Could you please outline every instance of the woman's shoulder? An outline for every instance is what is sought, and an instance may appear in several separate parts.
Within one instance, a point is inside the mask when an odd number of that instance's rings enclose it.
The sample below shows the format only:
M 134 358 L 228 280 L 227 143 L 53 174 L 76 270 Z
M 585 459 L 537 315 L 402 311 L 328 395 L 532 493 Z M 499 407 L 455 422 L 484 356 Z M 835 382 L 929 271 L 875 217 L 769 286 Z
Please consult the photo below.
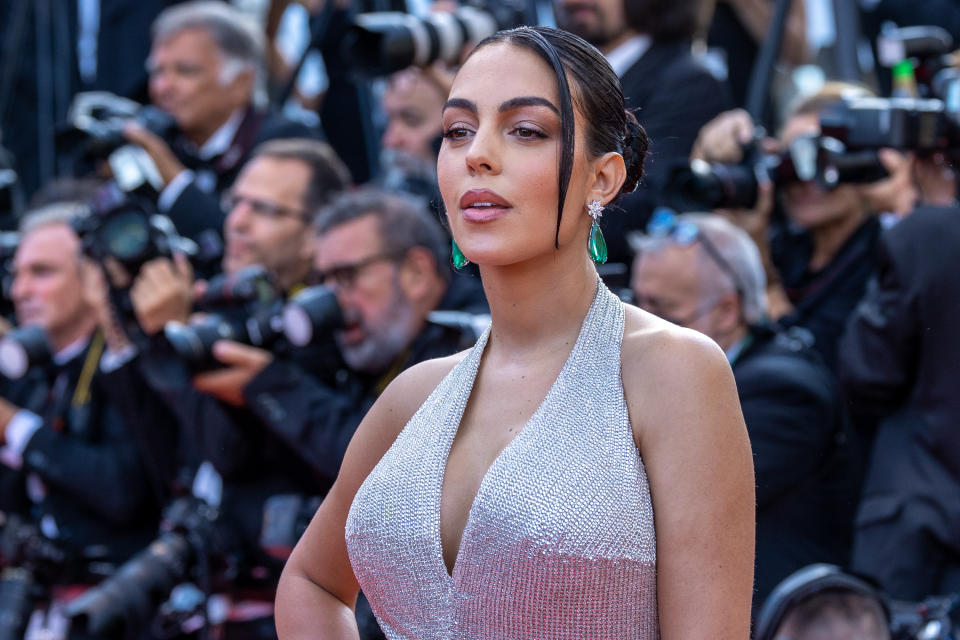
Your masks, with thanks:
M 729 364 L 724 353 L 714 341 L 701 333 L 675 325 L 630 305 L 625 305 L 626 316 L 622 352 L 622 381 L 635 432 L 639 441 L 645 431 L 667 424 L 677 425 L 671 417 L 693 410 L 712 411 L 711 407 L 726 406 L 736 399 L 736 390 Z
M 386 414 L 395 417 L 391 422 L 399 422 L 400 429 L 404 426 L 453 368 L 469 354 L 469 349 L 450 356 L 423 361 L 403 371 L 388 385 L 377 401 L 380 409 Z

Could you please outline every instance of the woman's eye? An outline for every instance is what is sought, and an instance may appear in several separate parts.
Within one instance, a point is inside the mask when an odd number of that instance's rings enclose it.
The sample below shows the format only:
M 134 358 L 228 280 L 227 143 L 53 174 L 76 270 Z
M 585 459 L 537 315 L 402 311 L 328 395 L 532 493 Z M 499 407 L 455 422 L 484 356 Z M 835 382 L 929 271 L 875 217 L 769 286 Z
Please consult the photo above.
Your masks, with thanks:
M 544 138 L 547 136 L 540 131 L 536 129 L 528 127 L 516 127 L 513 131 L 518 137 L 523 138 Z
M 446 130 L 443 135 L 444 138 L 453 139 L 461 139 L 470 134 L 469 130 L 463 127 L 453 126 Z

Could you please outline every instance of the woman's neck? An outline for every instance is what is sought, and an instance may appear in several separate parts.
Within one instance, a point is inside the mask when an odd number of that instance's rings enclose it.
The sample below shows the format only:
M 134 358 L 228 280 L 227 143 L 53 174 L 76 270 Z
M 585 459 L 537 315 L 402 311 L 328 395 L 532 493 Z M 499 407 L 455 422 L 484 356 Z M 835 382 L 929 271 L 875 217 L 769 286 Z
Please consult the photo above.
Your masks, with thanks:
M 495 332 L 491 337 L 491 345 L 513 354 L 533 351 L 569 342 L 571 347 L 578 334 L 584 318 L 595 296 L 597 283 L 597 273 L 587 257 L 585 249 L 582 253 L 561 250 L 551 257 L 532 260 L 522 264 L 503 267 L 481 266 L 481 273 Z
M 845 216 L 837 221 L 811 230 L 811 235 L 813 242 L 813 251 L 809 265 L 808 270 L 814 272 L 824 268 L 833 260 L 847 241 L 862 224 L 867 214 L 859 211 L 858 214 Z

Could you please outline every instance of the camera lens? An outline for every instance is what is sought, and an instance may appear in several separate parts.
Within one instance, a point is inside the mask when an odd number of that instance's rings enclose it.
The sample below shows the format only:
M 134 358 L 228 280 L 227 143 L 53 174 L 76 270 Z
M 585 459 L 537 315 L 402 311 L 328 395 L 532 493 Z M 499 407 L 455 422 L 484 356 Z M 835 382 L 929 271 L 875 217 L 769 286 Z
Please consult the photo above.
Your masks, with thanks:
M 40 326 L 25 326 L 10 330 L 0 341 L 0 373 L 10 379 L 18 379 L 24 377 L 31 367 L 46 363 L 52 358 L 52 351 L 45 331 Z
M 109 254 L 124 263 L 135 261 L 145 254 L 150 244 L 151 235 L 148 220 L 141 212 L 132 210 L 117 213 L 107 219 L 99 231 L 100 237 Z
M 333 291 L 326 287 L 316 286 L 304 290 L 295 296 L 283 310 L 283 326 L 286 337 L 294 346 L 301 347 L 307 346 L 323 335 L 342 325 L 342 314 Z
M 212 349 L 215 342 L 222 339 L 237 339 L 238 332 L 231 323 L 216 315 L 212 315 L 197 324 L 187 325 L 177 322 L 169 322 L 164 328 L 164 335 L 179 357 L 194 366 L 204 366 L 212 361 Z

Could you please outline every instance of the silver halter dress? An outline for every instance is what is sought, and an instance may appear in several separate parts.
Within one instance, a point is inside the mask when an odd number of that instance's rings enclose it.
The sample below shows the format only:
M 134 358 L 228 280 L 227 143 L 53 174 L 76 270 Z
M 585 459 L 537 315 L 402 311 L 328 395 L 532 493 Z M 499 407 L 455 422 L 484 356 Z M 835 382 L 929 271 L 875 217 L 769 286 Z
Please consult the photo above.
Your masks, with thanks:
M 352 568 L 389 640 L 575 640 L 653 640 L 659 637 L 656 580 L 656 545 L 651 497 L 644 466 L 634 442 L 621 382 L 620 350 L 624 328 L 624 306 L 601 283 L 573 348 L 558 377 L 534 415 L 492 463 L 471 506 L 452 576 L 446 569 L 440 542 L 440 500 L 446 461 L 472 388 L 490 328 L 429 396 L 361 486 L 349 511 L 345 535 Z

